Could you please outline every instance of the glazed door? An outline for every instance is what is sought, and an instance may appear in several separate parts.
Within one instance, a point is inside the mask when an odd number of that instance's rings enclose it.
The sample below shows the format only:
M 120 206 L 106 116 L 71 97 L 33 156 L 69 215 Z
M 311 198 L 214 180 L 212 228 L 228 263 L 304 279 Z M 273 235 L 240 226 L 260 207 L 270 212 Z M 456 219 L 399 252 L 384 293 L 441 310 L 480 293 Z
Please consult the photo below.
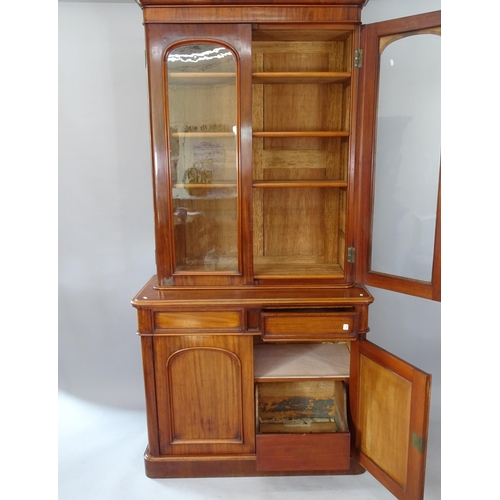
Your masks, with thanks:
M 255 443 L 253 400 L 253 344 L 251 336 L 219 335 L 158 336 L 154 340 L 154 352 L 160 455 L 171 455 L 244 454 L 255 452 Z
M 431 375 L 425 373 L 366 340 L 360 340 L 352 343 L 351 364 L 351 408 L 355 429 L 355 451 L 358 462 L 400 500 L 423 500 L 430 396 Z
M 251 279 L 251 239 L 243 233 L 250 227 L 247 190 L 251 189 L 251 96 L 250 25 L 147 25 L 152 128 L 156 226 L 156 250 L 159 285 L 232 285 L 246 283 Z
M 440 300 L 440 42 L 440 11 L 362 26 L 362 38 L 363 56 L 360 71 L 358 138 L 358 215 L 355 270 L 357 282 L 434 300 Z

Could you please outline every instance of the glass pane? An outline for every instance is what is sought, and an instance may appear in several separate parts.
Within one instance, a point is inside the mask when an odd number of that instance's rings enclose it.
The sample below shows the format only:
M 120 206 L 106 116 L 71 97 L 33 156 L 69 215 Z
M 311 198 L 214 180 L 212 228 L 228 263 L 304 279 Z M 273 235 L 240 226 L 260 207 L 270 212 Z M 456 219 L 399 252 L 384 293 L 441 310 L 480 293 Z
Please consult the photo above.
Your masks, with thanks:
M 396 40 L 389 44 L 381 53 L 375 168 L 375 189 L 371 265 L 373 271 L 431 282 L 432 272 L 440 159 L 440 36 L 432 34 L 419 34 Z
M 236 58 L 229 49 L 221 45 L 200 43 L 181 46 L 170 52 L 167 59 L 168 75 L 169 142 L 174 224 L 175 271 L 215 271 L 238 272 L 238 209 L 237 190 L 238 168 Z

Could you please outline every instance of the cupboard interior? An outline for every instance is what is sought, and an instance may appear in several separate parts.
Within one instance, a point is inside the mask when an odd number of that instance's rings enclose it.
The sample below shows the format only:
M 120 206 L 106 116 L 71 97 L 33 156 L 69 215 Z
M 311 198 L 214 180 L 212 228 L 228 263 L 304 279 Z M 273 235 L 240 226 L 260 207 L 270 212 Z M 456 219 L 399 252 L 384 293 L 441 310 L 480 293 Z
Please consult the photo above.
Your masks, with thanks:
M 256 425 L 257 434 L 278 433 L 282 434 L 305 433 L 325 433 L 348 432 L 347 415 L 347 403 L 345 383 L 349 378 L 350 353 L 347 342 L 336 343 L 303 343 L 255 344 L 254 349 L 254 362 Z
M 292 277 L 324 277 L 343 278 L 346 258 L 346 222 L 350 140 L 352 43 L 353 33 L 347 30 L 308 30 L 258 29 L 253 32 L 252 56 L 253 202 L 253 236 L 254 274 L 257 279 Z

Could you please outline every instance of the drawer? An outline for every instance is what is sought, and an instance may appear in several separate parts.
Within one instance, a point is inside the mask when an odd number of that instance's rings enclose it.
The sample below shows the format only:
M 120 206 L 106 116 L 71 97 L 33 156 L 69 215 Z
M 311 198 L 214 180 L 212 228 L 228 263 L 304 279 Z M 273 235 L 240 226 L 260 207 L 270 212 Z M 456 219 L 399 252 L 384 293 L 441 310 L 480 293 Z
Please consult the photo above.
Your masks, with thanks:
M 204 330 L 221 332 L 225 331 L 238 332 L 242 330 L 242 313 L 240 310 L 228 311 L 196 311 L 180 311 L 158 312 L 154 313 L 154 329 L 163 331 L 174 330 Z
M 261 324 L 262 338 L 269 341 L 306 340 L 327 341 L 336 339 L 345 340 L 356 338 L 356 311 L 352 308 L 342 308 L 340 309 L 324 309 L 320 310 L 314 309 L 306 310 L 263 310 L 261 316 Z
M 261 471 L 310 471 L 347 470 L 350 466 L 350 434 L 348 430 L 346 407 L 346 391 L 343 382 L 332 380 L 306 380 L 290 382 L 256 383 L 257 433 L 256 440 L 257 469 Z
M 315 433 L 293 434 L 260 434 L 256 436 L 257 471 L 335 471 L 348 470 L 350 465 L 350 435 L 347 431 L 340 433 Z

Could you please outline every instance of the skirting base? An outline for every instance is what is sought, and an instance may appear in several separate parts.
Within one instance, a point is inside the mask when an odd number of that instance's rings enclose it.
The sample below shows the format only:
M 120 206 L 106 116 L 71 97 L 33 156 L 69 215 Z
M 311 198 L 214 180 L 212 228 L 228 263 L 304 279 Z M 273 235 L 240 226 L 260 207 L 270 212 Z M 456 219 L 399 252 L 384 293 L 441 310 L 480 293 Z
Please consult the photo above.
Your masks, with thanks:
M 317 471 L 299 470 L 271 472 L 267 471 L 257 471 L 256 455 L 210 456 L 151 456 L 148 448 L 144 454 L 146 476 L 150 478 L 190 478 L 213 477 L 292 476 L 319 475 L 353 475 L 365 473 L 365 469 L 355 460 L 351 457 L 349 469 L 344 471 Z

